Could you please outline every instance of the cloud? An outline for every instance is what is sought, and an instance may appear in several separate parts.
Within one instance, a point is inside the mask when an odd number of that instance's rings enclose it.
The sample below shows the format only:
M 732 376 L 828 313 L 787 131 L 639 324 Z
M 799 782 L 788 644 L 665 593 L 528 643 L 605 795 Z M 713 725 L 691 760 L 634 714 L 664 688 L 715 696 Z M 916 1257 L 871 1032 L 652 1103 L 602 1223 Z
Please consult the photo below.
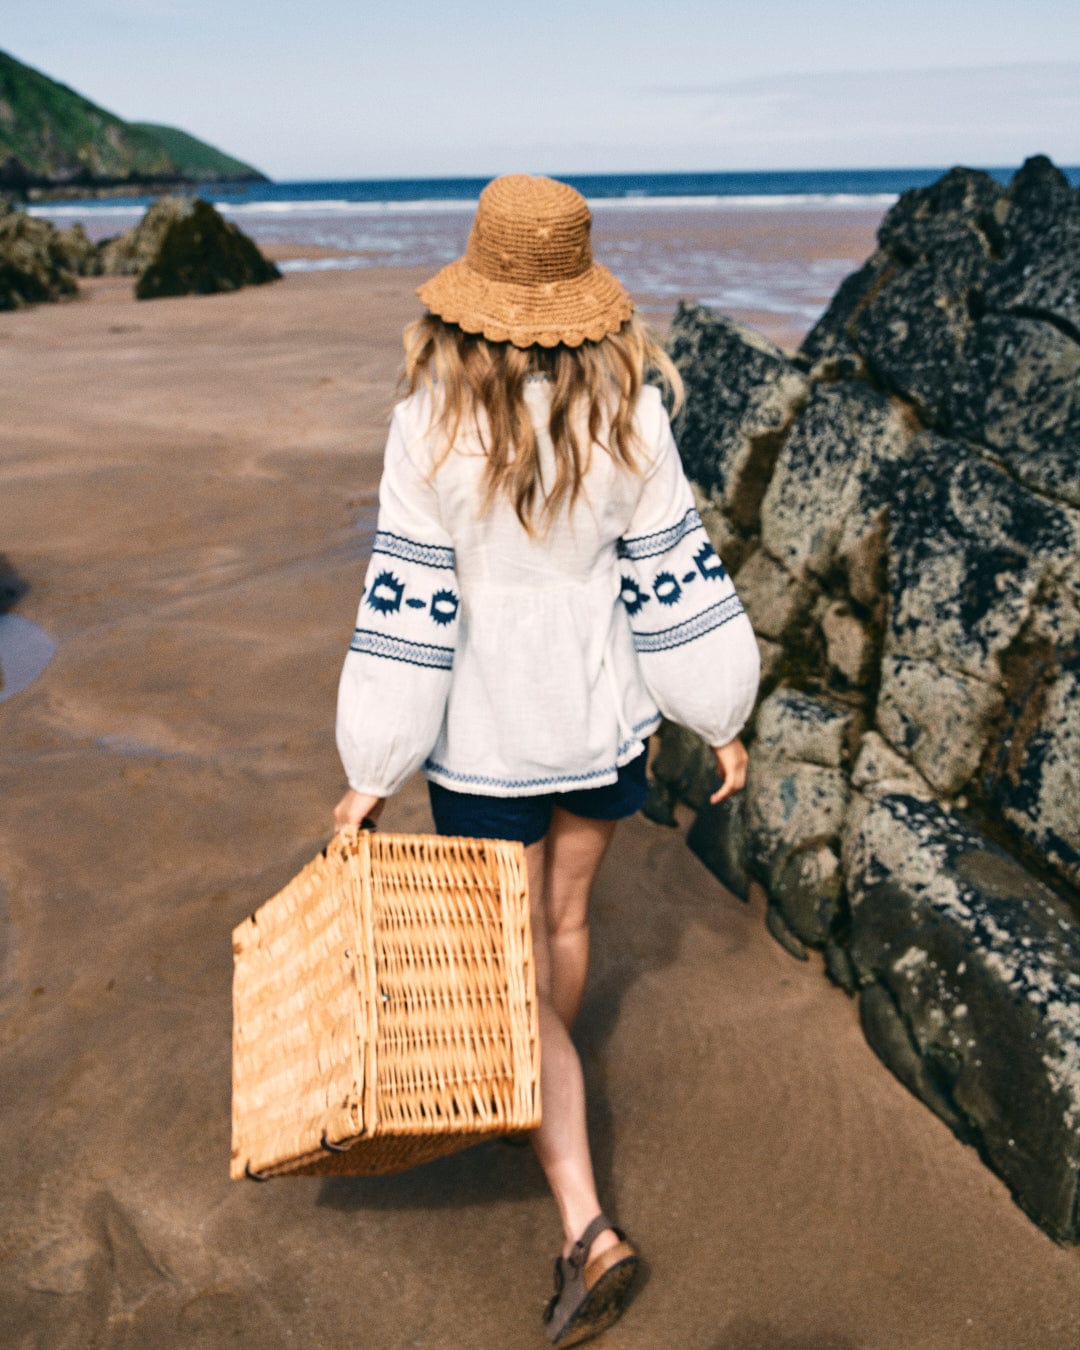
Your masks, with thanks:
M 787 74 L 710 86 L 660 86 L 649 91 L 669 136 L 679 124 L 695 143 L 712 143 L 732 167 L 826 164 L 934 165 L 962 158 L 974 163 L 1008 163 L 1040 150 L 1064 162 L 1080 162 L 1080 63 L 1056 62 L 942 69 Z

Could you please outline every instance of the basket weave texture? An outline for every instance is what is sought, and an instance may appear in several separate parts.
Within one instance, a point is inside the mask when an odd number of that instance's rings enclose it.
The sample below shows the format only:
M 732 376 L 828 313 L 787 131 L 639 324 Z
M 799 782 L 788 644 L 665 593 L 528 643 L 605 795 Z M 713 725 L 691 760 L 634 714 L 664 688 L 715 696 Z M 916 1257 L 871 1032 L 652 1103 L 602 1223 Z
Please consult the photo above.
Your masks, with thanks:
M 492 1136 L 534 1129 L 540 1121 L 538 1022 L 525 864 L 521 845 L 504 841 L 363 832 L 339 835 L 286 886 L 234 930 L 232 1176 L 393 1173 Z

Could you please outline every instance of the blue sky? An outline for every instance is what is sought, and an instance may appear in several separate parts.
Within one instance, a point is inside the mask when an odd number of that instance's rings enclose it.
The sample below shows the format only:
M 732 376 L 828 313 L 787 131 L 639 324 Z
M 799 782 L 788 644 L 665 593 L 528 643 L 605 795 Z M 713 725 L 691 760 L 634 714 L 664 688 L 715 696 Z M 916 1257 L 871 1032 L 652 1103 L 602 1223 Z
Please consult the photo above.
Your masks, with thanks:
M 274 178 L 493 174 L 507 171 L 594 172 L 1019 163 L 1028 153 L 1047 152 L 1060 163 L 1080 164 L 1080 4 L 1043 0 L 909 0 L 902 6 L 859 0 L 764 0 L 752 5 L 710 0 L 547 0 L 542 5 L 473 0 L 285 3 L 278 0 L 41 0 L 8 6 L 0 33 L 2 48 L 127 118 L 173 123 L 256 164 Z

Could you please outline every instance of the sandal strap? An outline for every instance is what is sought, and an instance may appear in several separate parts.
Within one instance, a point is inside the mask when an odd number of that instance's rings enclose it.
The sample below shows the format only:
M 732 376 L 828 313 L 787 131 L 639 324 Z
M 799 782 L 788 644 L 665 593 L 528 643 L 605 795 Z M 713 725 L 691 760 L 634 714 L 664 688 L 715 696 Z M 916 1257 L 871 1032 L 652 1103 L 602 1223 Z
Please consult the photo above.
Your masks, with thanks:
M 576 1241 L 568 1260 L 574 1267 L 579 1268 L 583 1267 L 587 1260 L 593 1242 L 604 1230 L 611 1229 L 622 1241 L 624 1236 L 610 1221 L 604 1214 L 600 1213 L 590 1222 Z

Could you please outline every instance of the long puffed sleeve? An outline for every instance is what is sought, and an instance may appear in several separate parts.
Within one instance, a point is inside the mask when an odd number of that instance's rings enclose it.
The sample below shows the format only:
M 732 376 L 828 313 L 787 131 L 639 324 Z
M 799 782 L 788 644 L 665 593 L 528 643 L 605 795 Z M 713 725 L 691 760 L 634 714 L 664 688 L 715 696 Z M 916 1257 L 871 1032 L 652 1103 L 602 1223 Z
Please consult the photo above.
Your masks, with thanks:
M 622 599 L 628 613 L 642 676 L 663 715 L 697 733 L 712 746 L 724 745 L 738 735 L 753 710 L 759 682 L 760 658 L 754 633 L 726 569 L 714 551 L 694 503 L 665 411 L 659 408 L 658 452 L 647 474 L 638 506 L 618 546 L 621 568 Z
M 336 732 L 338 748 L 350 786 L 361 793 L 384 797 L 394 793 L 421 764 L 436 742 L 445 712 L 457 639 L 459 600 L 453 544 L 441 523 L 434 487 L 410 456 L 399 410 L 394 413 L 389 434 L 380 489 L 377 531 L 352 640 L 339 683 Z

